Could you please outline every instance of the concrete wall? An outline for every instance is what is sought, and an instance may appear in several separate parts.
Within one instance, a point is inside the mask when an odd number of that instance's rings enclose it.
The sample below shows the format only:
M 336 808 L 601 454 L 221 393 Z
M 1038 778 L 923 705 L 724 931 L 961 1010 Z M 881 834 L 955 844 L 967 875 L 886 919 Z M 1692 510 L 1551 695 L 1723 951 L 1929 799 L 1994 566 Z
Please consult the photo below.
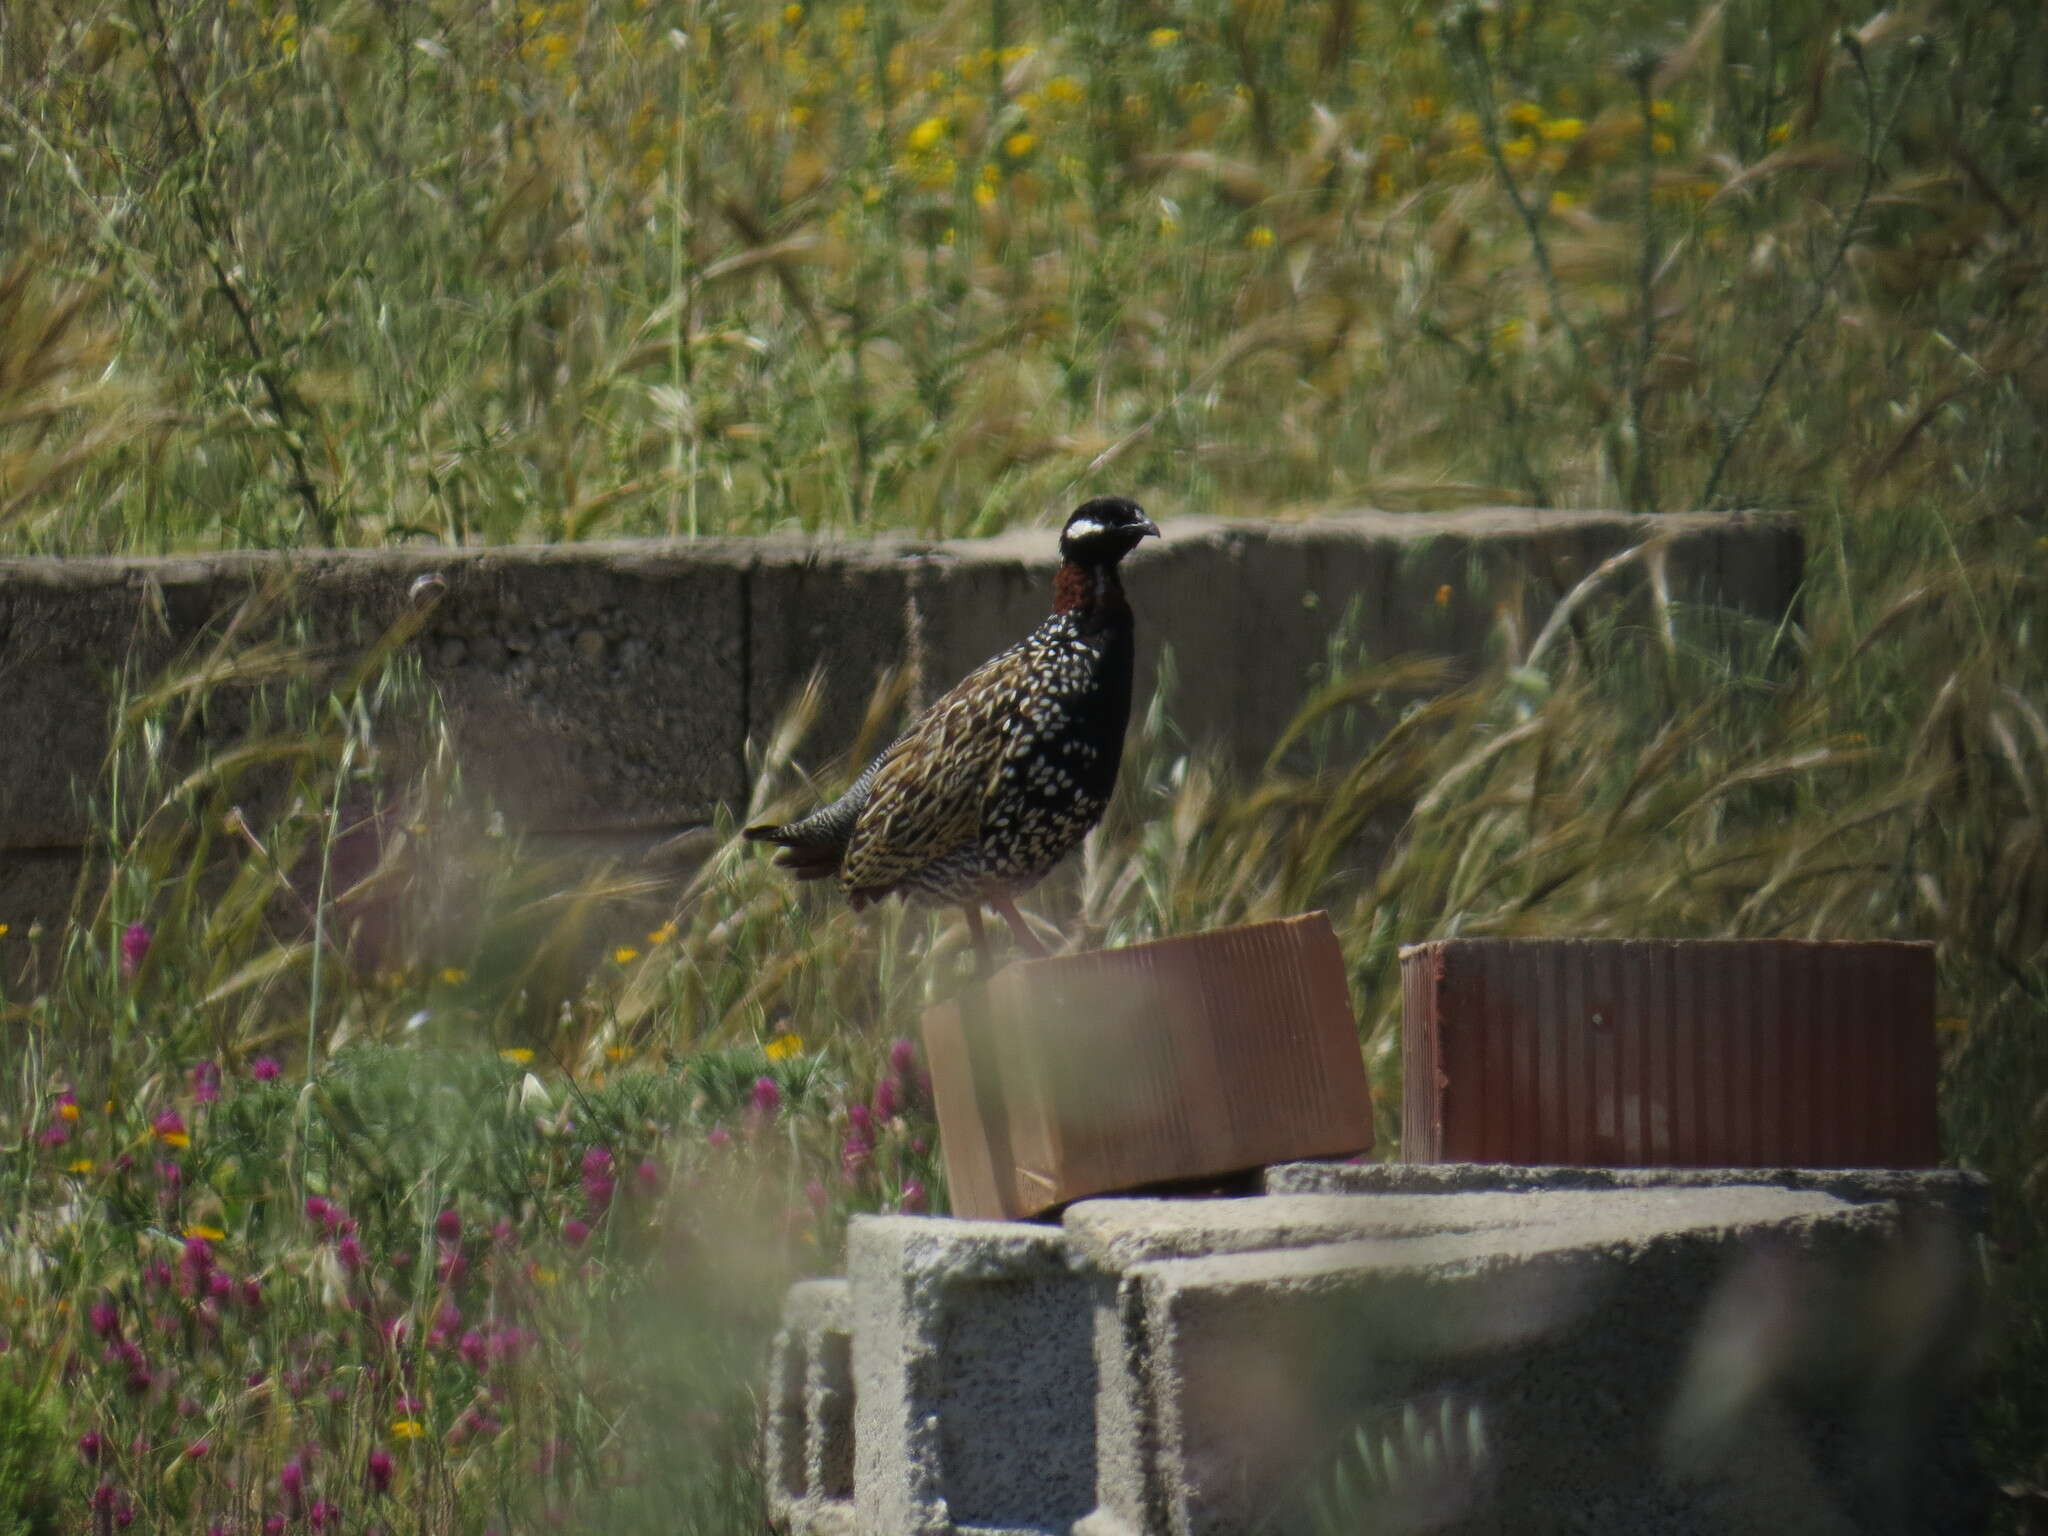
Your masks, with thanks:
M 61 909 L 88 828 L 79 793 L 104 759 L 114 678 L 154 676 L 212 642 L 254 592 L 280 592 L 278 608 L 343 658 L 399 622 L 420 577 L 439 576 L 439 596 L 411 645 L 447 704 L 469 779 L 525 831 L 642 841 L 707 820 L 715 806 L 745 800 L 748 740 L 764 736 L 817 667 L 830 686 L 805 759 L 819 763 L 850 743 L 878 677 L 908 659 L 925 700 L 1028 629 L 1046 610 L 1054 540 L 1046 529 L 979 541 L 719 539 L 497 549 L 228 554 L 188 558 L 0 562 L 0 920 L 15 922 Z M 1418 651 L 1476 660 L 1503 602 L 1533 617 L 1602 559 L 1655 533 L 1669 538 L 1672 592 L 1774 622 L 1788 611 L 1802 574 L 1802 542 L 1789 522 L 1766 518 L 1496 511 L 1403 515 L 1364 512 L 1295 523 L 1175 520 L 1126 567 L 1141 634 L 1139 700 L 1148 697 L 1161 646 L 1172 645 L 1180 673 L 1174 716 L 1194 740 L 1223 742 L 1255 764 L 1292 713 L 1348 607 L 1358 602 L 1361 638 L 1376 656 Z M 193 759 L 241 732 L 248 715 L 231 690 L 183 746 Z

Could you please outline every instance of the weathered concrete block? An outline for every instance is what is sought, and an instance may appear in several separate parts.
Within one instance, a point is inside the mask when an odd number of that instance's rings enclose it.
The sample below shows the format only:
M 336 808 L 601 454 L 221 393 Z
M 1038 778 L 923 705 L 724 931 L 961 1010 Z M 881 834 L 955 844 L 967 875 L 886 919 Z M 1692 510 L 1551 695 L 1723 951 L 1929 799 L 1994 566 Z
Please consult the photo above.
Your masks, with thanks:
M 1534 1188 L 1474 1188 L 1487 1174 L 1443 1165 L 1419 1171 L 1304 1164 L 1272 1171 L 1275 1184 L 1349 1183 L 1396 1193 L 1285 1194 L 1238 1200 L 1090 1200 L 1068 1208 L 1062 1226 L 860 1218 L 849 1237 L 855 1394 L 855 1527 L 861 1536 L 996 1531 L 1122 1536 L 1283 1536 L 1317 1530 L 1314 1502 L 1348 1468 L 1342 1517 L 1372 1531 L 1905 1532 L 1975 1529 L 1985 1504 L 1967 1439 L 1965 1368 L 1978 1295 L 1968 1249 L 1971 1181 L 1940 1174 L 1704 1171 L 1534 1170 Z
M 781 1327 L 772 1342 L 762 1425 L 762 1455 L 770 1519 L 793 1536 L 838 1536 L 855 1530 L 853 1501 L 854 1409 L 848 1282 L 835 1278 L 793 1285 L 785 1302 Z
M 1957 1508 L 1959 1438 L 1949 1424 L 1947 1455 L 1929 1454 L 1943 1427 L 1916 1422 L 1937 1395 L 1898 1394 L 1896 1340 L 1839 1319 L 1870 1315 L 1902 1284 L 1917 1296 L 1907 1353 L 1922 1379 L 1959 1339 L 1960 1254 L 1918 1247 L 1891 1205 L 1850 1206 L 1822 1194 L 1752 1188 L 1449 1198 L 1494 1205 L 1474 1221 L 1402 1236 L 1362 1234 L 1346 1242 L 1142 1262 L 1127 1272 L 1119 1307 L 1140 1314 L 1145 1353 L 1139 1424 L 1121 1436 L 1150 1450 L 1151 1464 L 1137 1484 L 1105 1487 L 1093 1536 L 1124 1530 L 1199 1536 L 1310 1529 L 1309 1499 L 1356 1432 L 1395 1446 L 1400 1475 L 1387 1475 L 1384 1453 L 1353 1517 L 1375 1530 L 1527 1531 L 1920 1530 Z M 1441 1422 L 1448 1403 L 1475 1442 L 1453 1459 L 1417 1456 L 1412 1422 Z
M 860 1531 L 906 1536 L 947 1536 L 970 1527 L 991 1533 L 1062 1530 L 1094 1503 L 1094 1374 L 1090 1279 L 1076 1268 L 1056 1229 L 1023 1224 L 878 1217 L 854 1219 L 848 1240 L 856 1409 L 855 1500 Z

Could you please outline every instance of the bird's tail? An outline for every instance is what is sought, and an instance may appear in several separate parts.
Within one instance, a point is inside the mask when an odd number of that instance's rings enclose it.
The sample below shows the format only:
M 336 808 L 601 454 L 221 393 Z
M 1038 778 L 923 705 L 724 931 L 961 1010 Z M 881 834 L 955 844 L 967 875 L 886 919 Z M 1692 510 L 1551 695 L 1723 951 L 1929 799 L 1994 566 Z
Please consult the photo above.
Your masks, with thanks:
M 776 866 L 788 869 L 798 881 L 830 878 L 838 873 L 845 851 L 845 839 L 814 841 L 806 837 L 806 827 L 815 817 L 788 824 L 762 824 L 744 828 L 742 835 L 749 840 L 775 844 L 781 847 L 774 860 Z
M 749 840 L 779 845 L 781 850 L 773 861 L 801 880 L 824 879 L 838 874 L 860 813 L 865 809 L 876 775 L 887 753 L 877 757 L 848 791 L 834 802 L 795 821 L 781 824 L 759 824 L 743 829 L 742 835 Z

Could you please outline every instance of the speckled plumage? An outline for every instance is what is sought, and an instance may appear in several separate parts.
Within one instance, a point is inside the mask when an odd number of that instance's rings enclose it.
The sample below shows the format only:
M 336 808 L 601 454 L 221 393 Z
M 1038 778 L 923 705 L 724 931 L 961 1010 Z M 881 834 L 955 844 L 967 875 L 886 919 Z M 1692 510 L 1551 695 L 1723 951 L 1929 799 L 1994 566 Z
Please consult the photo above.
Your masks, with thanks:
M 1103 815 L 1115 784 L 1130 707 L 1134 643 L 1132 619 L 1116 564 L 1142 537 L 1158 532 L 1133 502 L 1100 497 L 1074 512 L 1061 539 L 1062 565 L 1055 583 L 1055 610 L 1025 639 L 982 664 L 922 714 L 837 801 L 793 823 L 747 828 L 748 837 L 783 845 L 778 861 L 805 879 L 837 875 L 856 907 L 893 893 L 924 902 L 1006 906 L 1074 849 Z

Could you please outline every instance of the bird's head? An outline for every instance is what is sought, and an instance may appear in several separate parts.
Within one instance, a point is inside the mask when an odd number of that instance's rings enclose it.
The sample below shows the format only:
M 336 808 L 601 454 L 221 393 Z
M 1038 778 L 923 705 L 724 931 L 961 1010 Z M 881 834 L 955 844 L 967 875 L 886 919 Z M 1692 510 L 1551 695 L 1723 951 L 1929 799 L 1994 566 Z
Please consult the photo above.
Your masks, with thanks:
M 1159 529 L 1136 503 L 1124 497 L 1104 496 L 1086 501 L 1071 514 L 1062 532 L 1059 550 L 1064 561 L 1083 566 L 1112 566 L 1133 550 L 1145 536 L 1159 536 Z

